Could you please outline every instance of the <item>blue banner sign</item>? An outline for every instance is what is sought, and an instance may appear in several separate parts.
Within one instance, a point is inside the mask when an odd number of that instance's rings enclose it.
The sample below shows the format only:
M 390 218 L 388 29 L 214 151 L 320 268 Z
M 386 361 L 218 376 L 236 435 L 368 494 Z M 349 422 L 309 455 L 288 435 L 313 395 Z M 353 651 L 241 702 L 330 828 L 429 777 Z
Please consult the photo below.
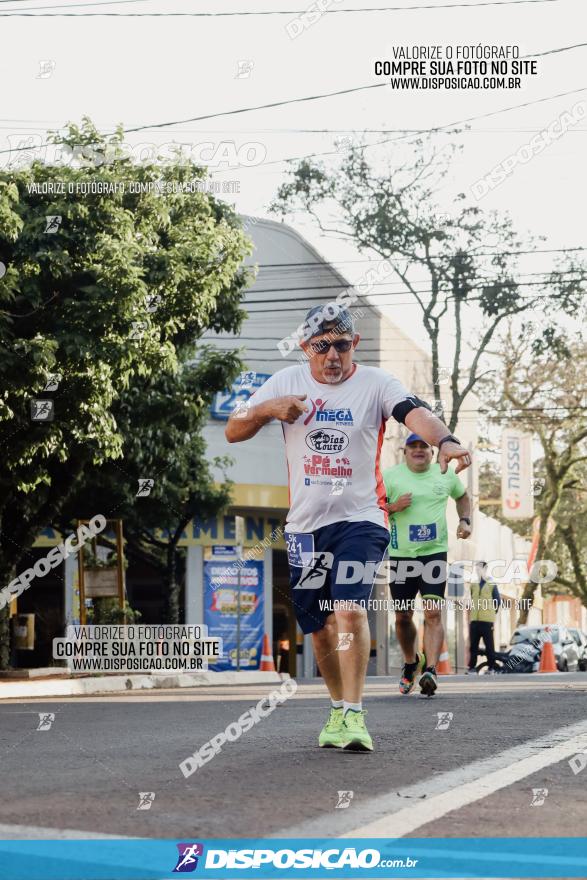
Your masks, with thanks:
M 204 565 L 204 622 L 207 627 L 209 637 L 222 637 L 223 657 L 217 662 L 208 666 L 211 671 L 235 670 L 237 666 L 237 601 L 240 570 L 240 668 L 248 670 L 259 669 L 262 650 L 264 614 L 264 565 L 263 560 L 235 561 L 205 560 Z
M 257 880 L 330 878 L 334 880 L 349 878 L 413 878 L 583 878 L 587 877 L 587 837 L 534 838 L 421 838 L 269 839 L 155 840 L 151 839 L 35 840 L 0 840 L 0 860 L 3 880 L 170 880 L 179 875 L 190 875 L 201 880 L 234 880 L 248 877 Z

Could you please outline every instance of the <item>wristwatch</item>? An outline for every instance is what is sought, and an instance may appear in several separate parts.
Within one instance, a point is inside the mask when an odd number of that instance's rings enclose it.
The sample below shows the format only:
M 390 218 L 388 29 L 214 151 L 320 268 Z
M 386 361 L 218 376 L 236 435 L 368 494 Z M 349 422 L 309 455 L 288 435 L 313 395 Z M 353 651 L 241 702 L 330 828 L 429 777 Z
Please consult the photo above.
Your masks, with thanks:
M 467 523 L 467 525 L 471 526 L 471 521 L 469 517 L 460 517 L 460 518 L 459 522 L 463 521 Z
M 440 450 L 443 443 L 448 442 L 453 442 L 459 444 L 457 445 L 461 445 L 459 440 L 453 435 L 448 434 L 439 441 L 438 445 L 438 449 Z

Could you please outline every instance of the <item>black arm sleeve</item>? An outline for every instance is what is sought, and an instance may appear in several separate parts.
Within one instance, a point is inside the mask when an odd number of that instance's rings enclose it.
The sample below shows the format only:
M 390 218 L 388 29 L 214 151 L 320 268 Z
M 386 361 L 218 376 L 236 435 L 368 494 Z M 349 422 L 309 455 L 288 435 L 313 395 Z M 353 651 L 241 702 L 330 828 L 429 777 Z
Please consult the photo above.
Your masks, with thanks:
M 422 407 L 432 411 L 432 409 L 429 404 L 414 395 L 411 395 L 399 403 L 393 408 L 392 413 L 393 418 L 400 423 L 405 424 L 405 418 L 414 409 Z

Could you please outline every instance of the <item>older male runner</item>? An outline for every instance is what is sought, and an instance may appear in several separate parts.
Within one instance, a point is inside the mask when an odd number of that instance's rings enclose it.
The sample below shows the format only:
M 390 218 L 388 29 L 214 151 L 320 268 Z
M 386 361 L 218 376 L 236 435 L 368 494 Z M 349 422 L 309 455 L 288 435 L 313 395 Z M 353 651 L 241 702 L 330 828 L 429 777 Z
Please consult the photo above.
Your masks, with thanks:
M 390 574 L 390 588 L 395 606 L 395 624 L 396 634 L 404 655 L 404 664 L 399 685 L 400 693 L 407 695 L 413 689 L 417 672 L 422 672 L 419 682 L 421 693 L 432 697 L 437 687 L 436 667 L 444 637 L 440 604 L 446 589 L 448 540 L 446 510 L 449 496 L 455 500 L 459 519 L 456 537 L 465 538 L 471 534 L 471 512 L 470 499 L 463 484 L 452 470 L 432 462 L 433 450 L 430 444 L 415 432 L 405 440 L 403 462 L 384 471 L 383 476 L 389 501 L 386 508 L 391 515 L 389 553 L 393 564 Z M 424 655 L 416 654 L 417 631 L 412 620 L 418 591 L 424 600 Z
M 289 475 L 290 505 L 286 535 L 293 605 L 302 632 L 312 634 L 315 656 L 332 700 L 329 717 L 319 737 L 319 746 L 372 751 L 373 743 L 365 725 L 362 696 L 370 650 L 370 636 L 366 607 L 377 568 L 386 555 L 389 538 L 385 490 L 378 462 L 387 419 L 392 417 L 439 447 L 440 469 L 445 473 L 450 459 L 458 459 L 457 471 L 470 465 L 470 453 L 450 434 L 446 426 L 386 370 L 356 364 L 352 360 L 360 339 L 349 312 L 334 302 L 311 308 L 306 317 L 303 349 L 310 362 L 279 370 L 255 393 L 246 412 L 231 415 L 225 433 L 230 443 L 248 440 L 273 418 L 282 421 Z M 307 576 L 321 556 L 329 563 L 321 578 Z

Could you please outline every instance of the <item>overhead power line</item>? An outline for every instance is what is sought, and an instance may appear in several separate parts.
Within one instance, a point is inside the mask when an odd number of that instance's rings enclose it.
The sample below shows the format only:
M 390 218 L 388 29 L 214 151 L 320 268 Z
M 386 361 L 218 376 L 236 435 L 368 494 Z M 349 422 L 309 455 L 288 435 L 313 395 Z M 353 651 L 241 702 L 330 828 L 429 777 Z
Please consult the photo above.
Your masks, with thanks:
M 471 122 L 546 102 L 562 97 L 566 97 L 586 91 L 587 87 L 581 88 L 516 105 L 455 121 L 443 125 L 422 130 L 421 133 L 434 133 L 461 126 Z M 309 154 L 264 162 L 262 164 L 264 168 L 272 165 L 298 161 L 305 159 L 316 158 L 327 156 L 340 156 L 340 150 L 329 150 L 331 151 L 316 152 Z M 358 145 L 355 149 L 364 150 L 373 147 L 404 140 L 412 136 L 411 133 L 392 138 L 388 138 L 362 145 Z M 236 166 L 233 170 L 244 166 Z
M 92 2 L 65 4 L 61 5 L 51 4 L 41 7 L 23 7 L 23 3 L 30 3 L 30 0 L 0 0 L 1 5 L 8 3 L 16 7 L 15 11 L 22 9 L 26 11 L 37 9 L 41 11 L 50 11 L 54 9 L 69 8 L 73 8 L 93 6 L 99 7 L 109 5 L 124 5 L 132 3 L 140 3 L 151 2 L 151 0 L 96 0 L 96 2 Z M 8 13 L 13 10 L 7 10 Z
M 377 88 L 386 87 L 389 83 L 376 83 L 358 87 L 354 87 L 337 91 L 287 100 L 283 101 L 271 102 L 266 104 L 199 116 L 184 120 L 177 120 L 173 122 L 166 122 L 132 127 L 125 130 L 125 134 L 141 131 L 146 129 L 161 128 L 193 122 L 230 115 L 237 115 L 243 113 L 266 109 L 272 109 L 278 107 L 292 104 L 309 102 L 373 89 Z
M 535 272 L 521 272 L 517 273 L 516 277 L 522 279 L 529 277 L 546 276 L 550 276 L 553 270 L 547 269 Z M 335 263 L 354 262 L 352 261 L 338 261 L 334 260 L 327 263 L 329 264 L 319 263 L 306 264 L 308 272 L 312 267 L 319 268 L 328 265 L 328 268 L 333 267 Z M 476 277 L 488 282 L 501 280 L 501 276 L 479 274 Z M 405 286 L 405 281 L 399 280 L 387 280 L 384 282 L 377 282 L 377 284 L 383 283 L 392 286 Z M 575 274 L 580 270 L 572 269 L 566 269 L 561 272 L 562 275 Z M 357 279 L 357 281 L 352 283 L 335 285 L 340 287 L 353 286 L 360 283 L 362 279 Z M 413 282 L 413 285 L 420 284 L 427 284 L 428 282 L 423 279 Z M 257 281 L 262 277 L 260 272 L 256 279 Z M 292 263 L 290 268 L 295 268 L 296 264 Z M 262 268 L 267 264 L 257 264 Z M 423 292 L 429 288 L 422 288 Z M 263 272 L 263 277 L 268 273 Z M 300 280 L 303 280 L 303 272 Z M 271 280 L 267 279 L 268 283 Z
M 528 55 L 521 56 L 522 59 L 542 57 L 548 55 L 560 53 L 564 52 L 578 48 L 587 46 L 587 42 L 582 42 L 584 43 L 575 44 L 568 46 L 562 47 Z
M 476 252 L 474 256 L 490 256 L 521 255 L 539 253 L 566 253 L 587 251 L 587 247 L 578 246 L 567 248 L 555 248 L 541 249 L 537 248 L 529 250 L 508 250 Z M 322 267 L 332 265 L 328 262 L 323 263 L 312 261 L 307 262 L 261 263 L 256 265 L 260 268 L 264 268 L 301 267 L 305 266 L 312 267 Z M 365 262 L 375 264 L 379 262 L 384 262 L 387 258 L 382 257 L 381 260 L 358 259 L 334 261 L 341 264 L 356 263 L 361 263 Z M 548 274 L 548 269 L 544 271 Z
M 294 291 L 315 290 L 344 290 L 349 287 L 354 287 L 354 284 L 310 284 L 297 287 L 275 287 L 249 288 L 252 293 L 278 293 L 284 295 Z M 404 296 L 410 291 L 406 284 L 404 290 L 385 290 L 375 294 L 367 293 L 360 296 Z M 544 281 L 527 281 L 513 282 L 518 287 L 544 287 L 548 286 L 548 279 Z M 502 282 L 498 279 L 484 279 L 474 287 L 490 287 L 492 283 L 504 285 L 508 282 Z M 390 283 L 387 281 L 375 281 L 369 284 L 369 288 L 376 287 L 384 287 Z M 415 289 L 416 294 L 423 294 L 432 293 L 431 287 Z M 566 282 L 580 281 L 587 282 L 587 277 L 580 278 L 565 278 Z M 264 303 L 268 300 L 260 299 L 256 300 L 247 300 L 247 304 L 256 303 Z M 302 302 L 310 297 L 295 297 L 292 302 Z M 455 299 L 452 295 L 445 296 L 441 290 L 442 302 L 448 299 Z M 531 299 L 540 299 L 539 293 L 533 296 L 529 295 Z
M 102 16 L 109 17 L 158 17 L 171 18 L 178 17 L 211 18 L 255 16 L 298 16 L 307 12 L 307 8 L 295 10 L 242 10 L 222 12 L 150 12 L 128 13 L 95 12 L 91 13 L 60 13 L 46 12 L 47 9 L 76 8 L 105 5 L 100 3 L 82 3 L 80 4 L 52 5 L 47 7 L 26 7 L 21 11 L 14 11 L 13 16 L 34 17 L 77 17 L 81 18 Z M 341 14 L 389 12 L 405 12 L 425 10 L 476 8 L 485 7 L 523 5 L 559 2 L 559 0 L 483 0 L 483 2 L 467 3 L 431 4 L 414 6 L 364 7 L 345 9 L 330 9 L 322 11 L 322 15 Z M 10 13 L 0 13 L 1 17 L 9 17 Z M 135 0 L 118 0 L 118 2 L 135 2 Z
M 187 119 L 136 126 L 124 129 L 124 134 L 153 129 L 162 128 L 226 116 L 236 115 L 266 109 L 272 109 L 278 107 L 328 98 L 387 86 L 387 83 L 377 83 L 358 87 L 354 87 L 333 92 L 269 103 L 261 105 L 252 106 L 193 117 Z M 21 147 L 13 150 L 8 149 L 0 151 L 0 153 L 17 152 L 30 149 L 30 147 Z M 41 146 L 51 146 L 47 142 Z M 116 132 L 111 132 L 108 136 L 112 136 Z
M 231 125 L 231 128 L 202 128 L 192 129 L 178 128 L 177 132 L 181 135 L 192 134 L 269 134 L 286 135 L 297 134 L 342 135 L 357 134 L 357 127 L 337 128 L 268 127 L 252 128 L 237 128 Z M 61 123 L 57 121 L 39 120 L 12 118 L 2 118 L 0 122 L 0 128 L 13 131 L 16 124 L 22 130 L 38 133 L 40 127 L 45 126 L 59 127 Z M 534 134 L 540 132 L 541 128 L 529 128 L 509 127 L 497 128 L 468 128 L 460 134 Z M 414 128 L 365 128 L 360 129 L 360 134 L 407 134 L 414 135 L 427 133 L 430 129 Z M 587 128 L 574 128 L 568 130 L 565 134 L 587 133 Z M 224 172 L 234 170 L 230 167 L 216 170 Z
M 193 117 L 186 119 L 159 123 L 147 124 L 124 129 L 124 134 L 157 128 L 162 128 L 226 116 L 236 115 L 266 109 L 271 109 L 292 104 L 318 100 L 386 86 L 388 83 L 380 83 L 315 95 L 275 102 Z M 423 130 L 423 132 L 433 133 L 456 127 L 469 122 L 498 115 L 564 97 L 587 91 L 587 86 L 581 88 L 553 95 L 494 111 L 486 113 Z M 263 167 L 276 164 L 327 155 L 341 155 L 338 150 L 282 159 L 262 163 Z M 395 138 L 385 139 L 364 145 L 359 145 L 357 149 L 365 149 L 395 141 L 403 140 L 410 135 L 401 135 Z M 13 153 L 30 150 L 30 146 L 11 149 L 1 150 L 0 154 Z M 40 146 L 47 147 L 51 144 L 47 143 Z M 112 132 L 109 136 L 116 134 Z

